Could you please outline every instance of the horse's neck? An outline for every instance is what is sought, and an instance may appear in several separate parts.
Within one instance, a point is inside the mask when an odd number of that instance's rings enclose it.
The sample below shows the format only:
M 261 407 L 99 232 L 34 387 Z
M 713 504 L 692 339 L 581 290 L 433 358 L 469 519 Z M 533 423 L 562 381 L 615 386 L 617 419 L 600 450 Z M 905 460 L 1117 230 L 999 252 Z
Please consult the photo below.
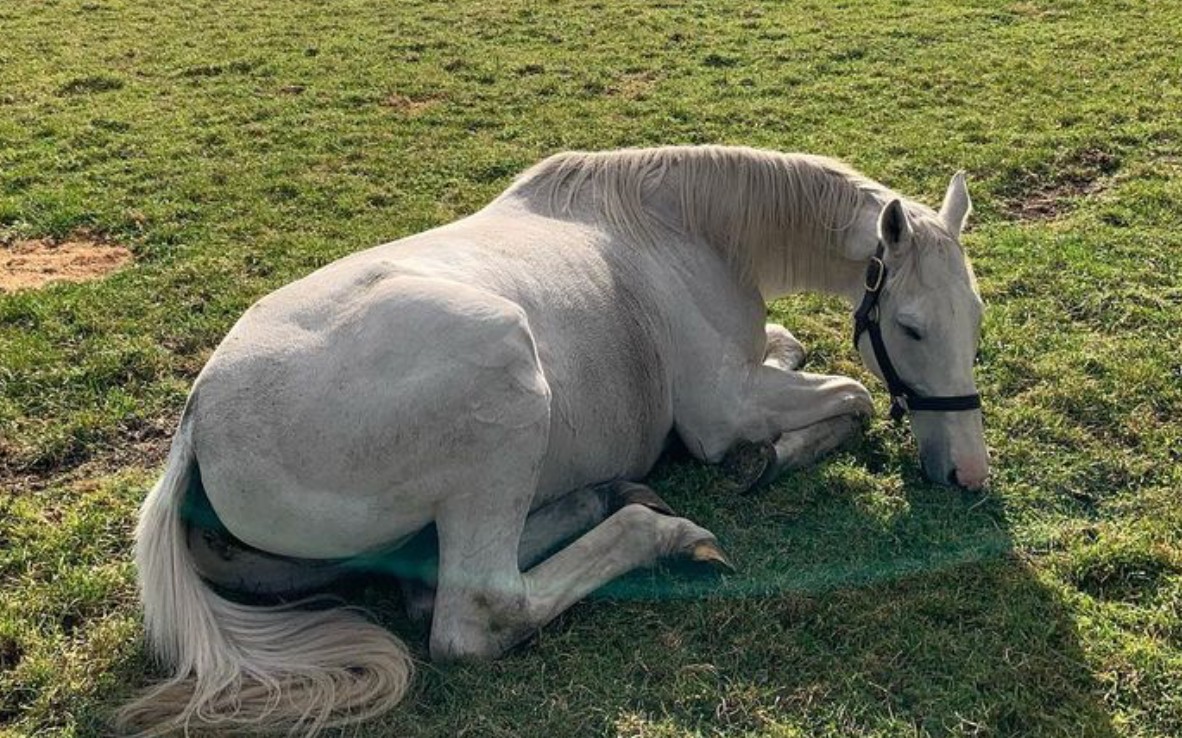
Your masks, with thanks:
M 672 147 L 668 148 L 587 154 L 578 152 L 554 156 L 529 171 L 502 196 L 548 215 L 611 225 L 629 241 L 655 248 L 688 241 L 714 249 L 734 269 L 735 278 L 757 289 L 766 300 L 799 291 L 818 291 L 854 297 L 875 242 L 876 220 L 889 191 L 829 159 L 728 147 Z
M 758 165 L 772 168 L 763 176 L 744 171 L 741 160 L 733 172 L 722 171 L 717 180 L 705 187 L 692 181 L 676 184 L 683 194 L 675 205 L 666 200 L 665 207 L 673 206 L 688 229 L 721 254 L 736 271 L 737 277 L 755 286 L 766 301 L 794 292 L 819 292 L 845 296 L 853 301 L 860 292 L 865 266 L 877 240 L 877 219 L 889 192 L 885 188 L 867 187 L 865 180 L 847 179 L 842 171 L 828 168 L 826 161 L 807 157 L 785 157 L 786 163 L 760 161 Z M 701 201 L 706 197 L 727 202 L 724 207 L 713 207 Z M 679 173 L 674 169 L 669 172 L 669 181 L 675 184 Z

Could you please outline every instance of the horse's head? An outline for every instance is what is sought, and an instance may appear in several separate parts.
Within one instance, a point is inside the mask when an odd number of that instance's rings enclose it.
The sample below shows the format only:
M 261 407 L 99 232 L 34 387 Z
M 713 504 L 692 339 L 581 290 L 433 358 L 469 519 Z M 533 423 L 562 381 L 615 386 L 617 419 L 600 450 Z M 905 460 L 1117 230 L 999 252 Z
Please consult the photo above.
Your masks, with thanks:
M 886 382 L 896 400 L 897 412 L 909 412 L 924 472 L 931 480 L 979 490 L 986 482 L 989 464 L 973 370 L 979 340 L 983 308 L 970 267 L 958 241 L 971 206 L 963 175 L 957 174 L 951 182 L 939 214 L 916 204 L 894 199 L 883 208 L 878 219 L 878 253 L 867 274 L 867 295 L 859 311 L 858 348 L 865 364 Z

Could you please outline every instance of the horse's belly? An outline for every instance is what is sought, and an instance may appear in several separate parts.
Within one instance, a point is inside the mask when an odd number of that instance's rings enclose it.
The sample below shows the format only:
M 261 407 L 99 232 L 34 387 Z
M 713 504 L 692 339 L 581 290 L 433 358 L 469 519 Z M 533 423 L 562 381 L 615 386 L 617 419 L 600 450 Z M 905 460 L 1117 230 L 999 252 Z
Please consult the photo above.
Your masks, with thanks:
M 622 479 L 640 480 L 651 470 L 665 448 L 670 434 L 671 422 L 662 430 L 656 429 L 646 434 L 623 432 L 603 436 L 598 439 L 589 439 L 587 434 L 577 434 L 557 428 L 552 429 L 546 462 L 543 465 L 537 492 L 531 508 L 536 509 L 577 489 L 609 481 Z
M 645 337 L 618 333 L 595 353 L 569 347 L 560 357 L 543 350 L 542 363 L 552 390 L 550 432 L 546 460 L 543 466 L 535 508 L 579 487 L 617 479 L 640 479 L 648 473 L 664 449 L 673 425 L 671 386 L 658 348 Z

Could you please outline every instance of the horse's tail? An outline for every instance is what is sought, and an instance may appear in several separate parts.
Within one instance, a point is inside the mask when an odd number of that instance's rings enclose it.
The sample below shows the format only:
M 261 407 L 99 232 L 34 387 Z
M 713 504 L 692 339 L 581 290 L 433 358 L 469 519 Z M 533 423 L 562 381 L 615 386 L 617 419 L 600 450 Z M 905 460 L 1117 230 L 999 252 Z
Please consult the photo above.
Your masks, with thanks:
M 181 508 L 189 486 L 200 482 L 192 446 L 191 415 L 187 410 L 171 449 L 166 472 L 143 504 L 136 533 L 136 559 L 148 641 L 173 670 L 173 676 L 149 688 L 119 711 L 118 724 L 143 735 L 157 735 L 199 726 L 231 730 L 282 730 L 312 735 L 322 728 L 368 719 L 395 706 L 405 694 L 414 666 L 404 645 L 390 633 L 350 609 L 300 610 L 291 606 L 253 607 L 233 603 L 215 594 L 200 578 L 189 551 Z

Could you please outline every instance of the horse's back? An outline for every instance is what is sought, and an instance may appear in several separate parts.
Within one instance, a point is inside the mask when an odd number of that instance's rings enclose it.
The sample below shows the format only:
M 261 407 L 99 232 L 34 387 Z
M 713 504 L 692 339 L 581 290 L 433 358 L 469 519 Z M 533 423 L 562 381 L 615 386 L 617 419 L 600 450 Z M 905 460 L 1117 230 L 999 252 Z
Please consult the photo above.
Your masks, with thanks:
M 307 557 L 345 557 L 386 546 L 430 523 L 437 505 L 457 487 L 471 487 L 479 471 L 470 459 L 485 459 L 506 436 L 531 432 L 543 448 L 549 410 L 549 395 L 524 312 L 509 300 L 467 285 L 403 272 L 393 263 L 376 262 L 361 269 L 314 275 L 265 297 L 243 316 L 211 359 L 195 386 L 195 449 L 206 494 L 219 517 L 237 538 L 271 553 Z

